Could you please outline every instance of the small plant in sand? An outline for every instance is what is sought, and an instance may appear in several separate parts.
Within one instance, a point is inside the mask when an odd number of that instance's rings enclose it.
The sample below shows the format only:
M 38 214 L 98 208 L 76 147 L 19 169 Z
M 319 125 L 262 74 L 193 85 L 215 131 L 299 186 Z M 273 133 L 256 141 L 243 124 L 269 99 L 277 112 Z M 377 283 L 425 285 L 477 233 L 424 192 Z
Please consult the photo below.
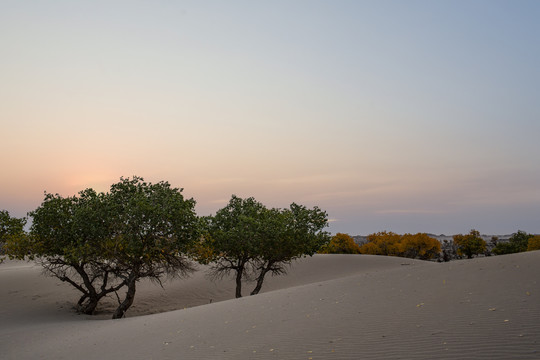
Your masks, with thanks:
M 242 280 L 249 279 L 256 279 L 256 285 L 250 295 L 255 295 L 261 290 L 266 274 L 278 275 L 286 272 L 288 266 L 294 259 L 308 255 L 312 255 L 323 245 L 329 241 L 329 234 L 322 231 L 327 225 L 327 213 L 316 207 L 311 209 L 292 203 L 288 209 L 268 209 L 261 203 L 252 198 L 243 199 L 233 195 L 227 206 L 217 211 L 215 215 L 206 218 L 206 233 L 204 237 L 204 244 L 200 245 L 203 252 L 207 254 L 203 261 L 211 264 L 211 274 L 215 277 L 222 277 L 231 273 L 235 275 L 236 287 L 235 294 L 237 298 L 242 296 Z M 210 253 L 204 250 L 210 248 Z

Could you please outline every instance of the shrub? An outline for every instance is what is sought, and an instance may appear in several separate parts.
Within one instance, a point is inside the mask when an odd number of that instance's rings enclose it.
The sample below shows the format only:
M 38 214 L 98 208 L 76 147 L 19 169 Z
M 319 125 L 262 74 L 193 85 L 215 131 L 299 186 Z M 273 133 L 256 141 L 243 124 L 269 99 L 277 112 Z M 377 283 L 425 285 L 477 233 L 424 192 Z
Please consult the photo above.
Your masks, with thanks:
M 529 240 L 535 236 L 526 232 L 519 230 L 512 235 L 508 242 L 502 243 L 498 243 L 496 247 L 493 249 L 493 253 L 499 255 L 515 253 L 527 251 L 528 249 Z
M 360 246 L 356 243 L 352 237 L 347 234 L 342 233 L 338 233 L 333 236 L 330 242 L 326 245 L 322 247 L 319 253 L 324 254 L 360 254 Z
M 364 254 L 396 256 L 411 258 L 418 258 L 424 260 L 428 260 L 437 256 L 441 250 L 441 245 L 439 241 L 430 237 L 426 233 L 408 234 L 401 235 L 391 232 L 385 231 L 368 235 L 368 242 L 360 248 L 360 252 Z
M 480 233 L 476 230 L 472 229 L 469 234 L 464 235 L 460 234 L 453 236 L 453 241 L 457 248 L 457 252 L 459 256 L 465 255 L 469 259 L 473 257 L 473 255 L 478 255 L 479 253 L 483 253 L 486 249 L 486 242 L 480 237 Z
M 529 238 L 527 250 L 528 251 L 540 250 L 540 235 L 534 235 L 533 237 Z

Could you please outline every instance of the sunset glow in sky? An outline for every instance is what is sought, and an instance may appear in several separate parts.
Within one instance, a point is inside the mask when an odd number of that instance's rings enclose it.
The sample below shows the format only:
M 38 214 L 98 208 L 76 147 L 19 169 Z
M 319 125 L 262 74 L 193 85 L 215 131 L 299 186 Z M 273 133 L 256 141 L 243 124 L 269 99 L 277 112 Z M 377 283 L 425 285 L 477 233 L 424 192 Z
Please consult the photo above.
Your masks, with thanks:
M 540 1 L 204 1 L 65 1 L 0 1 L 0 151 L 3 160 L 0 175 L 0 207 L 19 217 L 41 204 L 44 191 L 68 196 L 88 187 L 104 192 L 121 177 L 140 176 L 153 183 L 164 179 L 196 200 L 199 215 L 207 215 L 224 206 L 232 194 L 255 198 L 268 206 L 285 207 L 292 202 L 325 209 L 332 220 L 329 231 L 364 234 L 385 230 L 399 232 L 465 233 L 474 228 L 486 234 L 506 234 L 521 230 L 540 234 Z

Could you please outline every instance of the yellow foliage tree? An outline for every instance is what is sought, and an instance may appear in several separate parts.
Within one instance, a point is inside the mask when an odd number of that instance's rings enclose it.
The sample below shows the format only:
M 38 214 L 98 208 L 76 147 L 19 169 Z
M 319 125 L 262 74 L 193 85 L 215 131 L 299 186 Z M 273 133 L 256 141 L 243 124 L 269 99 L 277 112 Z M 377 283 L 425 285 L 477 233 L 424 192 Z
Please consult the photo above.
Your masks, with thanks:
M 540 235 L 535 235 L 529 239 L 528 244 L 527 251 L 529 251 L 540 250 Z
M 331 240 L 328 244 L 322 247 L 319 253 L 324 254 L 360 254 L 360 249 L 359 245 L 355 242 L 353 238 L 347 234 L 341 233 L 337 233 Z
M 374 255 L 381 255 L 381 253 L 379 248 L 376 244 L 372 242 L 368 242 L 360 247 L 360 252 L 361 254 Z
M 424 233 L 410 234 L 401 235 L 391 232 L 385 231 L 368 235 L 368 242 L 360 248 L 360 252 L 364 254 L 394 256 L 413 258 L 419 258 L 423 260 L 428 260 L 434 258 L 441 250 L 440 242 Z
M 367 237 L 368 242 L 360 248 L 360 253 L 364 254 L 394 256 L 399 256 L 399 244 L 401 237 L 401 235 L 391 232 L 382 231 L 377 233 L 371 234 Z
M 401 240 L 398 245 L 400 252 L 401 256 L 412 258 L 418 258 L 422 260 L 427 260 L 431 259 L 435 257 L 440 253 L 441 249 L 441 245 L 439 241 L 435 239 L 430 237 L 424 233 L 419 233 L 415 234 L 406 234 L 402 236 Z
M 216 260 L 217 256 L 212 247 L 208 243 L 209 235 L 207 234 L 197 242 L 195 242 L 189 251 L 188 256 L 192 259 L 202 264 L 206 265 Z

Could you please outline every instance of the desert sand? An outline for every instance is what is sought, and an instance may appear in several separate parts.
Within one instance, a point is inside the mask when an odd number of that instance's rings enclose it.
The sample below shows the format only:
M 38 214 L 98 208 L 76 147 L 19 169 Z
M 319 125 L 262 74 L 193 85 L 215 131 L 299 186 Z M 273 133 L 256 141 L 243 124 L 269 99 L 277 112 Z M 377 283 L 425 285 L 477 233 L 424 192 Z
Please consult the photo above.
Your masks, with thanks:
M 165 283 L 163 289 L 156 284 L 142 281 L 139 285 L 134 305 L 123 320 L 109 320 L 115 299 L 111 299 L 100 308 L 96 316 L 79 315 L 72 308 L 79 294 L 65 283 L 42 275 L 40 267 L 27 262 L 7 261 L 0 266 L 0 358 L 7 359 L 293 359 L 540 359 L 540 251 L 510 255 L 437 263 L 391 257 L 360 255 L 319 255 L 297 261 L 287 275 L 268 279 L 259 295 L 233 299 L 234 287 L 231 278 L 215 282 L 205 277 L 203 266 L 188 279 L 176 279 Z M 247 283 L 243 293 L 248 294 L 252 286 Z

